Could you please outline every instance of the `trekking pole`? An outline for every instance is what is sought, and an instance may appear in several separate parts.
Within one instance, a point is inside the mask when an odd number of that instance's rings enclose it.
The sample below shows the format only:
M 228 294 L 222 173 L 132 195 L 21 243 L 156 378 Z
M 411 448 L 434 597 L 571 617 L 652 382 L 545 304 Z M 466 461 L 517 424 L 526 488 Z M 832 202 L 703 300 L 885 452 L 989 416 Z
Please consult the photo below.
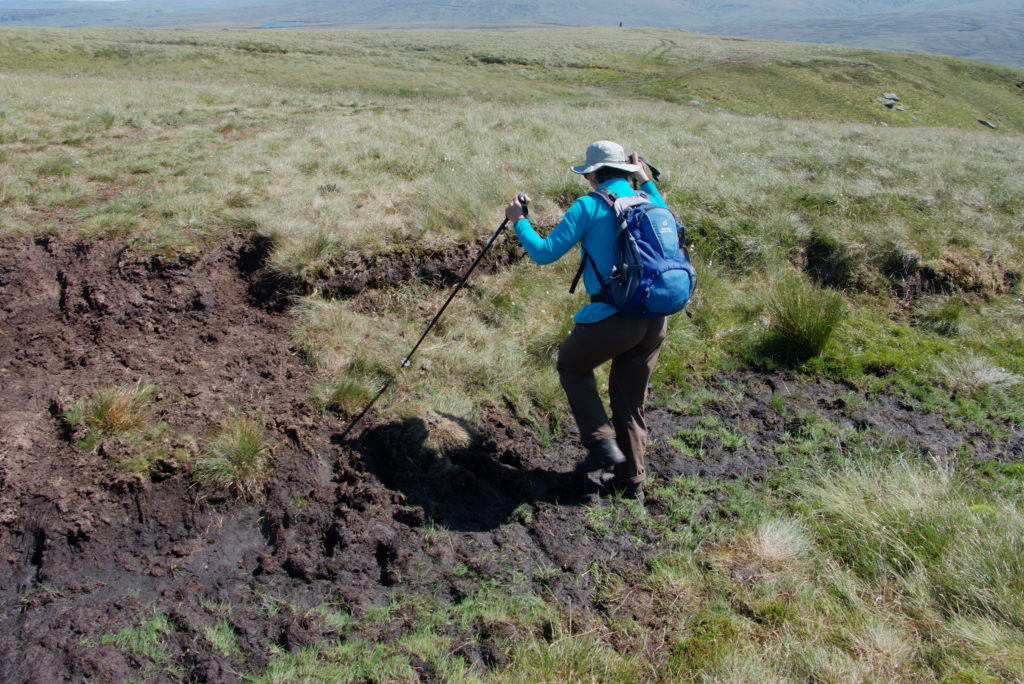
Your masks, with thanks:
M 637 158 L 639 162 L 647 165 L 651 172 L 652 179 L 656 182 L 660 179 L 661 172 L 643 157 L 639 155 Z M 638 184 L 634 179 L 634 189 L 638 189 Z
M 655 181 L 659 180 L 661 174 L 660 171 L 643 157 L 638 157 L 639 161 L 647 165 L 651 172 L 651 176 Z
M 509 219 L 505 218 L 490 238 L 458 284 L 424 331 L 414 347 L 402 361 L 402 368 L 411 366 L 411 358 L 425 338 L 462 287 L 488 250 L 508 223 Z M 519 194 L 517 198 L 523 208 L 524 217 L 528 217 L 528 203 L 525 194 Z
M 432 328 L 438 321 L 445 310 L 463 286 L 473 271 L 507 225 L 509 220 L 505 218 L 484 246 L 474 261 L 437 313 L 430 322 L 412 349 L 401 362 L 402 368 L 411 367 L 411 359 Z M 390 377 L 385 384 L 361 412 L 357 415 L 340 435 L 340 440 L 344 438 L 387 390 L 394 379 Z M 524 218 L 529 216 L 528 201 L 525 194 L 520 194 L 516 196 L 523 209 Z

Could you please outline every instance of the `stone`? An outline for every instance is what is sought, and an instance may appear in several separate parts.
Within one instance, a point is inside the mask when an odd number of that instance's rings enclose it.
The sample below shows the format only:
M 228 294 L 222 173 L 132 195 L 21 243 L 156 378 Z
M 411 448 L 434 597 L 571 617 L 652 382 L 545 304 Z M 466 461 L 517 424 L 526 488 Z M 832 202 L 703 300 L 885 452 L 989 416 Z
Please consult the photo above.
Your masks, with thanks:
M 897 94 L 893 93 L 884 93 L 883 96 L 884 98 L 898 102 L 900 98 Z

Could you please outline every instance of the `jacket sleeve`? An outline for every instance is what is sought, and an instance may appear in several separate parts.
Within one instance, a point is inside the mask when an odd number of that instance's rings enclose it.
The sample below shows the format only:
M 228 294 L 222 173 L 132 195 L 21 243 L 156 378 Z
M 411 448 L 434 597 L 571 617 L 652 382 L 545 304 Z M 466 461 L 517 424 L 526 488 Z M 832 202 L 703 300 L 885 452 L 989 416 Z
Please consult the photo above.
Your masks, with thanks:
M 581 240 L 590 220 L 587 198 L 583 197 L 575 202 L 565 214 L 559 223 L 546 238 L 541 238 L 533 228 L 527 218 L 519 219 L 514 226 L 515 233 L 527 252 L 535 262 L 542 265 L 555 262 Z
M 653 181 L 649 180 L 642 185 L 641 185 L 640 189 L 650 197 L 652 203 L 667 209 L 667 205 L 661 195 Z

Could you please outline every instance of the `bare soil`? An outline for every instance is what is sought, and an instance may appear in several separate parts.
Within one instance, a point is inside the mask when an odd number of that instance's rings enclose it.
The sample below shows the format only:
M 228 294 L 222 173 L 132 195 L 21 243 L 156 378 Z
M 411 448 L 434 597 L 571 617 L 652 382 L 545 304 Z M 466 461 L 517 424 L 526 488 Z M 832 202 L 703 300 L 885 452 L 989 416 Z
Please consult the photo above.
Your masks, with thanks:
M 262 268 L 269 244 L 238 238 L 203 255 L 163 257 L 99 242 L 42 236 L 8 238 L 0 246 L 0 680 L 7 682 L 119 681 L 140 676 L 153 680 L 234 681 L 267 665 L 274 645 L 290 650 L 339 637 L 330 625 L 307 609 L 327 601 L 357 611 L 403 590 L 458 602 L 488 578 L 505 578 L 513 570 L 528 578 L 553 566 L 558 574 L 544 573 L 547 594 L 581 612 L 596 611 L 592 560 L 640 573 L 659 542 L 615 533 L 595 534 L 587 521 L 597 486 L 568 473 L 582 453 L 571 437 L 544 446 L 529 423 L 511 418 L 497 406 L 483 406 L 473 446 L 441 455 L 425 447 L 426 427 L 420 420 L 361 425 L 343 440 L 344 419 L 319 410 L 307 395 L 314 378 L 289 345 L 288 283 L 275 282 Z M 700 419 L 652 406 L 650 469 L 655 479 L 693 473 L 710 479 L 757 476 L 776 466 L 763 447 L 801 428 L 794 416 L 814 411 L 859 429 L 896 434 L 939 457 L 961 449 L 993 449 L 889 399 L 848 400 L 853 388 L 791 374 L 743 372 L 712 380 L 723 399 L 704 408 L 747 436 L 743 447 L 706 444 L 703 459 L 686 458 L 665 439 Z M 81 450 L 60 414 L 75 400 L 99 388 L 143 380 L 158 385 L 155 403 L 170 448 L 193 449 L 230 409 L 260 410 L 273 445 L 274 472 L 263 498 L 253 504 L 199 496 L 187 467 L 167 458 L 140 475 L 116 466 L 125 445 L 109 439 L 93 451 Z M 449 282 L 466 267 L 478 250 L 468 247 L 444 257 L 413 253 L 365 262 L 328 281 L 339 297 L 417 274 Z M 167 660 L 160 669 L 129 650 L 100 642 L 158 611 L 168 615 Z M 467 640 L 466 659 L 482 669 L 505 660 L 482 629 Z M 237 632 L 241 652 L 228 655 L 215 650 L 203 632 L 222 618 Z M 792 413 L 779 413 L 771 399 L 782 392 Z M 1017 434 L 1003 449 L 1024 451 L 1024 438 Z M 647 505 L 651 517 L 665 512 L 656 498 Z

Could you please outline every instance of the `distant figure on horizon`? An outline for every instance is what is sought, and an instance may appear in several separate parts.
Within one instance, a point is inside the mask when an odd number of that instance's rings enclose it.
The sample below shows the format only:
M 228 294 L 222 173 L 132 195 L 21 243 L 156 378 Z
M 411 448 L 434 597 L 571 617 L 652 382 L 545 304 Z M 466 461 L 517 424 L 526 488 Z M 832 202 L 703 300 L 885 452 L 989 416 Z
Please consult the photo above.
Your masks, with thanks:
M 556 367 L 580 433 L 581 442 L 588 452 L 576 469 L 581 474 L 614 467 L 613 475 L 605 478 L 608 490 L 644 502 L 642 486 L 646 478 L 645 456 L 647 437 L 644 408 L 648 383 L 667 332 L 667 317 L 624 317 L 615 307 L 597 299 L 611 273 L 615 258 L 614 243 L 620 229 L 613 209 L 599 197 L 589 194 L 579 197 L 548 236 L 542 239 L 524 216 L 523 207 L 515 197 L 506 207 L 506 215 L 526 251 L 538 265 L 556 262 L 575 245 L 580 244 L 583 281 L 591 300 L 574 315 L 575 327 L 559 348 Z M 651 203 L 667 208 L 654 182 L 649 177 L 637 154 L 626 157 L 622 146 L 612 141 L 596 141 L 586 151 L 584 163 L 570 169 L 584 177 L 595 191 L 606 189 L 619 198 L 636 196 L 629 180 L 637 181 Z M 609 421 L 595 382 L 594 369 L 611 359 L 608 391 L 613 418 Z

